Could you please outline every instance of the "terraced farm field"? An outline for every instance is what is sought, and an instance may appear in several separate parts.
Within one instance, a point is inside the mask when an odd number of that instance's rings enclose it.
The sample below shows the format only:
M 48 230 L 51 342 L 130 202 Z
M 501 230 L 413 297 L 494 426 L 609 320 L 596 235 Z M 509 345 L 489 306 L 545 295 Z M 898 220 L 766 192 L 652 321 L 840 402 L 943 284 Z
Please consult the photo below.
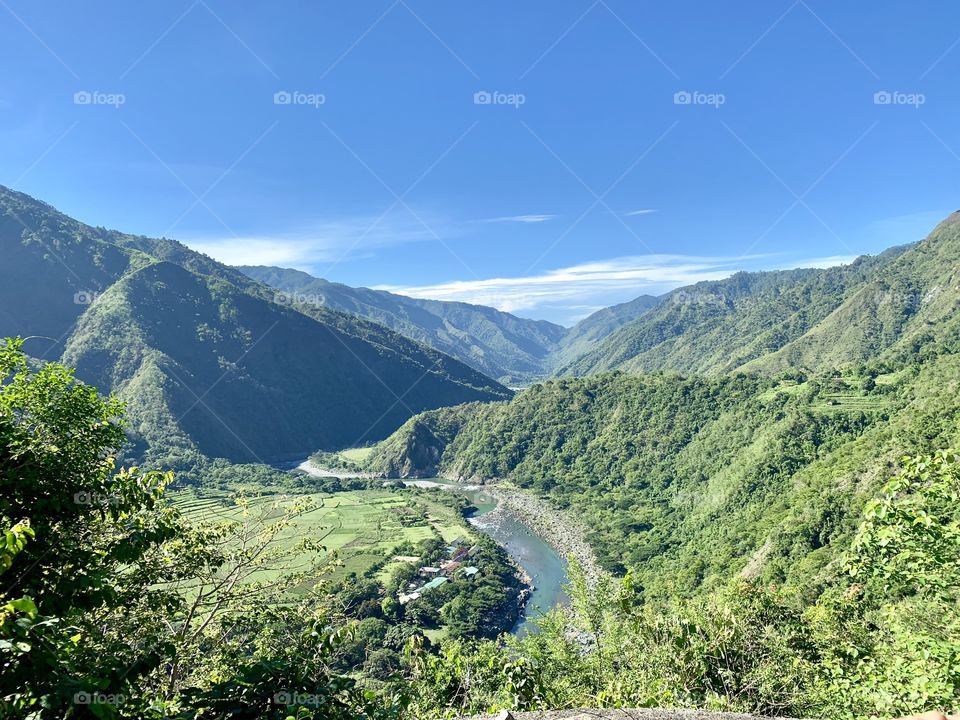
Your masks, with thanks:
M 840 392 L 827 395 L 823 402 L 814 404 L 813 409 L 822 412 L 833 412 L 844 411 L 848 412 L 859 411 L 866 413 L 882 411 L 888 407 L 890 403 L 889 399 L 882 396 L 872 395 L 864 395 L 853 392 Z
M 327 494 L 316 494 L 293 496 L 266 496 L 250 499 L 245 511 L 226 493 L 205 492 L 199 494 L 187 489 L 172 496 L 173 503 L 189 518 L 200 523 L 222 520 L 239 520 L 244 512 L 267 523 L 282 516 L 285 508 L 291 508 L 296 501 L 307 501 L 308 507 L 295 521 L 293 525 L 282 532 L 277 541 L 280 547 L 290 548 L 306 537 L 324 545 L 322 560 L 338 560 L 342 565 L 336 569 L 332 577 L 336 579 L 352 572 L 361 575 L 375 565 L 387 561 L 381 572 L 389 572 L 394 548 L 404 541 L 416 542 L 433 537 L 449 537 L 467 533 L 462 521 L 452 509 L 431 501 L 429 497 L 415 491 L 366 490 Z M 287 570 L 264 570 L 256 575 L 256 580 L 266 580 Z M 305 554 L 300 565 L 292 569 L 303 570 L 308 569 L 312 558 Z

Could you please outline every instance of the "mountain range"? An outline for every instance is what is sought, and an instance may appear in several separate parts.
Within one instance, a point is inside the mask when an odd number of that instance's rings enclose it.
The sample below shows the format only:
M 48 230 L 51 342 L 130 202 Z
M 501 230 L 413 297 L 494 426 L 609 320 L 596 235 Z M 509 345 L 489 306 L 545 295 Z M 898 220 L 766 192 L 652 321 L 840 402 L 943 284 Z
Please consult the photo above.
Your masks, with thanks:
M 295 301 L 327 307 L 380 323 L 410 338 L 429 345 L 508 385 L 524 385 L 547 376 L 593 349 L 603 340 L 624 325 L 638 318 L 659 304 L 660 298 L 645 294 L 631 301 L 596 311 L 569 329 L 546 321 L 526 319 L 482 305 L 414 298 L 381 290 L 352 287 L 318 278 L 294 269 L 265 266 L 240 266 L 236 268 L 253 279 L 275 288 L 283 301 Z
M 700 282 L 659 296 L 642 295 L 631 301 L 597 311 L 569 329 L 541 321 L 527 320 L 483 306 L 412 298 L 379 290 L 353 288 L 319 279 L 301 271 L 270 267 L 240 267 L 241 271 L 291 297 L 381 323 L 406 336 L 436 348 L 505 383 L 525 385 L 545 377 L 580 376 L 614 370 L 636 373 L 662 371 L 716 375 L 737 371 L 769 373 L 835 367 L 907 351 L 932 325 L 945 332 L 957 332 L 951 321 L 957 299 L 955 269 L 960 256 L 949 243 L 938 239 L 958 222 L 956 214 L 943 222 L 925 241 L 892 248 L 876 256 L 863 256 L 847 265 L 765 272 L 739 272 L 724 280 Z
M 550 354 L 559 348 L 567 332 L 564 327 L 545 321 L 524 319 L 486 306 L 413 298 L 380 290 L 353 287 L 317 278 L 298 270 L 274 267 L 243 266 L 236 268 L 253 279 L 277 289 L 282 300 L 326 307 L 379 323 L 395 331 L 450 355 L 479 371 L 508 384 L 526 383 L 545 374 L 549 365 Z
M 562 377 L 535 384 L 508 402 L 471 404 L 416 415 L 374 449 L 366 468 L 390 477 L 439 475 L 474 482 L 499 479 L 548 498 L 554 506 L 573 509 L 589 530 L 589 540 L 604 565 L 618 574 L 630 570 L 646 595 L 667 598 L 708 593 L 740 575 L 794 588 L 802 595 L 815 598 L 841 550 L 849 546 L 865 505 L 898 468 L 903 455 L 929 454 L 960 442 L 960 215 L 947 217 L 925 240 L 835 269 L 741 274 L 675 291 L 638 318 L 625 324 L 570 366 L 584 377 Z
M 452 358 L 381 326 L 325 307 L 275 302 L 275 291 L 175 241 L 142 237 L 85 225 L 24 194 L 0 188 L 0 336 L 27 337 L 26 350 L 39 359 L 63 359 L 84 380 L 126 401 L 133 456 L 174 467 L 186 467 L 203 457 L 220 457 L 237 462 L 263 462 L 305 456 L 313 450 L 367 442 L 383 437 L 416 412 L 457 403 L 510 397 L 507 388 Z
M 465 403 L 508 399 L 511 392 L 492 377 L 521 386 L 553 376 L 586 376 L 615 369 L 629 373 L 670 372 L 720 377 L 739 371 L 771 377 L 839 371 L 873 360 L 899 364 L 935 347 L 949 346 L 960 338 L 959 213 L 945 220 L 926 240 L 833 268 L 746 273 L 682 288 L 659 297 L 645 296 L 595 313 L 569 329 L 476 305 L 411 298 L 379 290 L 349 287 L 279 267 L 229 267 L 172 240 L 131 235 L 81 223 L 22 193 L 0 187 L 0 335 L 30 337 L 26 349 L 39 359 L 60 359 L 74 367 L 81 378 L 126 400 L 135 455 L 182 467 L 198 457 L 223 457 L 235 462 L 274 461 L 314 451 L 379 441 L 420 411 Z
M 667 371 L 716 375 L 737 371 L 773 374 L 792 369 L 812 371 L 822 368 L 838 368 L 875 358 L 898 358 L 915 351 L 920 343 L 958 335 L 957 311 L 960 306 L 960 247 L 956 241 L 960 212 L 943 221 L 923 242 L 892 248 L 875 257 L 864 256 L 847 265 L 823 269 L 803 269 L 774 272 L 738 273 L 724 280 L 703 282 L 668 293 L 651 311 L 621 326 L 588 351 L 555 369 L 556 375 L 584 375 L 611 370 L 631 372 Z

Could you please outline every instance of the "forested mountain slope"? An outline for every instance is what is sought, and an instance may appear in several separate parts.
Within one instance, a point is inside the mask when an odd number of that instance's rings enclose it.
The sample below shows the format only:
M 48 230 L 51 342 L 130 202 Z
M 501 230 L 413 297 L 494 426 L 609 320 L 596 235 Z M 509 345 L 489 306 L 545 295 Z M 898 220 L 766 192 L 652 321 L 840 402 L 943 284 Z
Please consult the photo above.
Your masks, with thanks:
M 881 273 L 850 291 L 845 302 L 810 330 L 773 353 L 743 365 L 744 371 L 778 372 L 786 368 L 836 367 L 877 357 L 899 360 L 908 359 L 918 353 L 930 352 L 939 346 L 956 344 L 960 335 L 960 213 L 955 213 L 939 225 L 926 240 L 911 247 L 888 262 Z
M 373 323 L 325 308 L 275 303 L 273 290 L 174 241 L 137 237 L 84 225 L 23 194 L 0 188 L 0 336 L 41 336 L 28 341 L 26 350 L 50 360 L 61 356 L 77 368 L 78 377 L 128 400 L 131 431 L 139 453 L 162 465 L 184 466 L 204 455 L 245 462 L 270 460 L 383 437 L 417 411 L 458 403 L 508 397 L 506 389 L 469 366 Z
M 615 571 L 633 570 L 649 594 L 697 594 L 742 572 L 775 582 L 810 583 L 856 525 L 862 504 L 888 476 L 901 454 L 954 445 L 960 438 L 960 356 L 944 347 L 898 367 L 883 362 L 804 380 L 732 375 L 711 379 L 660 374 L 633 376 L 618 373 L 552 381 L 523 391 L 509 403 L 464 407 L 457 422 L 446 411 L 418 415 L 380 446 L 369 461 L 371 470 L 416 473 L 416 457 L 404 448 L 416 447 L 420 457 L 440 457 L 436 465 L 448 478 L 505 479 L 544 495 L 560 507 L 574 507 L 592 531 L 589 539 L 606 565 Z
M 558 347 L 567 329 L 549 322 L 524 319 L 486 306 L 412 298 L 384 291 L 353 287 L 317 278 L 301 271 L 276 267 L 242 266 L 237 269 L 258 281 L 271 286 L 306 305 L 318 305 L 368 319 L 384 325 L 408 337 L 445 352 L 487 375 L 506 383 L 518 383 L 542 376 L 546 372 L 548 355 Z
M 885 275 L 888 267 L 906 249 L 894 248 L 876 257 L 862 257 L 849 265 L 823 269 L 803 269 L 769 272 L 740 272 L 724 280 L 703 282 L 676 290 L 666 295 L 654 309 L 610 335 L 592 351 L 556 370 L 556 374 L 584 375 L 605 370 L 620 369 L 630 372 L 665 370 L 715 375 L 730 371 L 778 350 L 809 331 L 843 305 L 859 288 Z
M 642 295 L 630 301 L 598 310 L 582 320 L 568 330 L 562 339 L 559 347 L 548 360 L 552 368 L 562 368 L 594 349 L 602 341 L 625 325 L 642 316 L 657 306 L 661 300 L 660 296 Z

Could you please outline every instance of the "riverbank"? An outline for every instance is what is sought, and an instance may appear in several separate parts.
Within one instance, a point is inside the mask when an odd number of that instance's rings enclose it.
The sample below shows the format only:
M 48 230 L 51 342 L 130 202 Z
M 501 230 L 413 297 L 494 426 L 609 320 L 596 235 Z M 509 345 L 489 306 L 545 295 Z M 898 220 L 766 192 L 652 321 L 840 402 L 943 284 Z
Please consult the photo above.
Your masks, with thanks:
M 490 528 L 501 527 L 512 519 L 508 516 L 511 511 L 498 503 L 494 508 L 480 514 L 475 514 L 466 518 L 468 524 L 471 528 L 490 536 Z M 534 579 L 523 565 L 514 557 L 510 555 L 510 561 L 515 568 L 518 576 L 527 588 L 527 598 L 534 587 Z
M 376 476 L 370 473 L 359 472 L 321 467 L 308 459 L 299 464 L 294 469 L 302 472 L 312 477 L 328 478 L 337 477 L 343 479 L 351 479 L 355 478 L 366 479 L 372 479 Z
M 592 548 L 586 540 L 586 528 L 568 511 L 557 509 L 547 501 L 527 492 L 501 482 L 484 485 L 483 491 L 488 493 L 498 501 L 498 507 L 504 507 L 510 511 L 564 559 L 573 558 L 583 570 L 588 584 L 592 587 L 596 586 L 600 579 L 610 575 L 600 565 Z

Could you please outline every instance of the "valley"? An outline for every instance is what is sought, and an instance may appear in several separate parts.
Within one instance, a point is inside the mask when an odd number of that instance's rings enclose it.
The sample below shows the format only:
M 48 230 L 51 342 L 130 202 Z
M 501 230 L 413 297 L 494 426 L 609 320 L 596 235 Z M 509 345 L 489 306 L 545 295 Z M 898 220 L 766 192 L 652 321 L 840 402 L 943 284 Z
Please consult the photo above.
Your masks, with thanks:
M 269 538 L 258 551 L 266 560 L 243 570 L 242 586 L 252 592 L 263 586 L 285 587 L 277 602 L 296 603 L 319 591 L 336 593 L 344 603 L 344 611 L 382 639 L 388 630 L 403 637 L 419 631 L 435 643 L 452 636 L 492 636 L 515 629 L 522 619 L 530 589 L 524 563 L 529 561 L 526 542 L 518 555 L 510 538 L 523 532 L 519 524 L 511 530 L 502 529 L 497 540 L 515 551 L 509 556 L 498 549 L 462 515 L 467 505 L 460 495 L 394 487 L 389 489 L 345 490 L 333 493 L 259 495 L 251 498 L 223 493 L 184 491 L 171 495 L 172 504 L 190 521 L 203 525 L 235 522 L 242 529 L 237 547 L 245 546 L 253 535 L 267 533 Z M 455 602 L 482 614 L 475 619 L 439 613 L 441 607 Z M 553 592 L 559 592 L 560 576 L 551 579 Z M 236 567 L 246 561 L 241 552 Z
M 632 717 L 704 720 L 960 720 L 960 123 L 960 2 L 781 0 L 742 3 L 323 1 L 283 3 L 0 0 L 0 158 L 0 720 L 534 720 Z
M 141 687 L 172 683 L 190 693 L 218 693 L 205 674 L 214 665 L 308 649 L 322 633 L 322 675 L 353 699 L 397 696 L 425 717 L 458 702 L 476 713 L 495 703 L 537 707 L 539 692 L 554 706 L 585 703 L 595 692 L 625 702 L 713 707 L 717 697 L 739 709 L 800 714 L 893 695 L 890 651 L 914 667 L 932 652 L 952 652 L 956 614 L 944 608 L 952 556 L 929 553 L 956 540 L 954 455 L 960 436 L 960 296 L 954 274 L 960 258 L 960 221 L 952 215 L 925 240 L 836 268 L 741 274 L 600 311 L 566 330 L 463 304 L 421 303 L 268 268 L 231 269 L 170 240 L 137 238 L 85 226 L 26 196 L 6 191 L 3 242 L 18 269 L 3 269 L 8 294 L 38 292 L 16 284 L 20 273 L 45 273 L 45 287 L 72 297 L 81 270 L 97 281 L 89 303 L 5 315 L 4 331 L 23 334 L 62 325 L 60 361 L 51 363 L 34 338 L 9 340 L 4 351 L 8 467 L 4 517 L 57 499 L 39 519 L 64 517 L 98 539 L 100 566 L 128 595 L 124 604 L 104 606 L 100 580 L 59 593 L 113 612 L 119 627 L 145 622 L 176 657 L 165 669 L 145 668 Z M 64 559 L 36 552 L 13 534 L 31 593 L 45 593 L 44 575 Z M 111 643 L 118 664 L 137 651 L 113 635 L 93 635 L 83 651 L 97 656 Z M 721 643 L 734 666 L 718 681 L 699 643 Z M 868 681 L 846 685 L 861 654 L 868 653 L 878 668 Z M 50 243 L 72 259 L 75 278 L 41 250 Z M 25 638 L 41 611 L 20 602 Z M 477 340 L 445 356 L 460 332 Z M 18 479 L 28 469 L 45 468 L 32 486 Z M 908 549 L 879 553 L 892 536 Z M 137 575 L 116 574 L 117 562 L 139 567 Z M 861 638 L 856 656 L 844 654 L 850 636 Z M 837 598 L 860 597 L 851 616 Z M 44 611 L 61 612 L 51 596 Z M 915 555 L 922 565 L 897 565 Z M 675 688 L 694 683 L 679 700 Z
M 298 505 L 302 509 L 271 542 L 285 555 L 283 562 L 259 567 L 244 580 L 249 584 L 274 582 L 289 574 L 307 573 L 315 562 L 323 569 L 320 582 L 338 584 L 371 580 L 379 584 L 372 597 L 379 602 L 411 592 L 417 580 L 399 586 L 393 575 L 412 563 L 422 573 L 427 567 L 411 558 L 423 556 L 423 548 L 437 542 L 465 542 L 465 550 L 478 531 L 494 540 L 507 554 L 527 588 L 517 597 L 513 589 L 505 589 L 503 597 L 517 603 L 518 620 L 501 628 L 520 635 L 537 630 L 532 620 L 568 602 L 562 588 L 568 582 L 564 559 L 514 512 L 515 503 L 500 503 L 501 490 L 426 479 L 375 489 L 342 490 L 329 493 L 251 495 L 191 488 L 173 494 L 170 501 L 188 520 L 201 524 L 238 521 L 251 516 L 266 524 Z M 292 472 L 303 472 L 316 477 L 349 481 L 353 476 L 304 462 Z M 419 628 L 436 642 L 448 634 L 444 622 L 416 617 L 415 622 L 427 622 Z M 290 590 L 295 597 L 310 592 L 312 580 Z M 358 458 L 368 453 L 360 449 L 341 452 L 345 458 Z M 459 565 L 472 569 L 474 582 L 481 569 L 469 565 L 466 555 Z M 511 572 L 507 558 L 499 559 L 498 572 Z M 458 578 L 442 569 L 441 573 L 455 583 Z M 305 538 L 311 541 L 310 546 L 298 547 Z M 400 622 L 400 618 L 386 617 L 387 621 Z

